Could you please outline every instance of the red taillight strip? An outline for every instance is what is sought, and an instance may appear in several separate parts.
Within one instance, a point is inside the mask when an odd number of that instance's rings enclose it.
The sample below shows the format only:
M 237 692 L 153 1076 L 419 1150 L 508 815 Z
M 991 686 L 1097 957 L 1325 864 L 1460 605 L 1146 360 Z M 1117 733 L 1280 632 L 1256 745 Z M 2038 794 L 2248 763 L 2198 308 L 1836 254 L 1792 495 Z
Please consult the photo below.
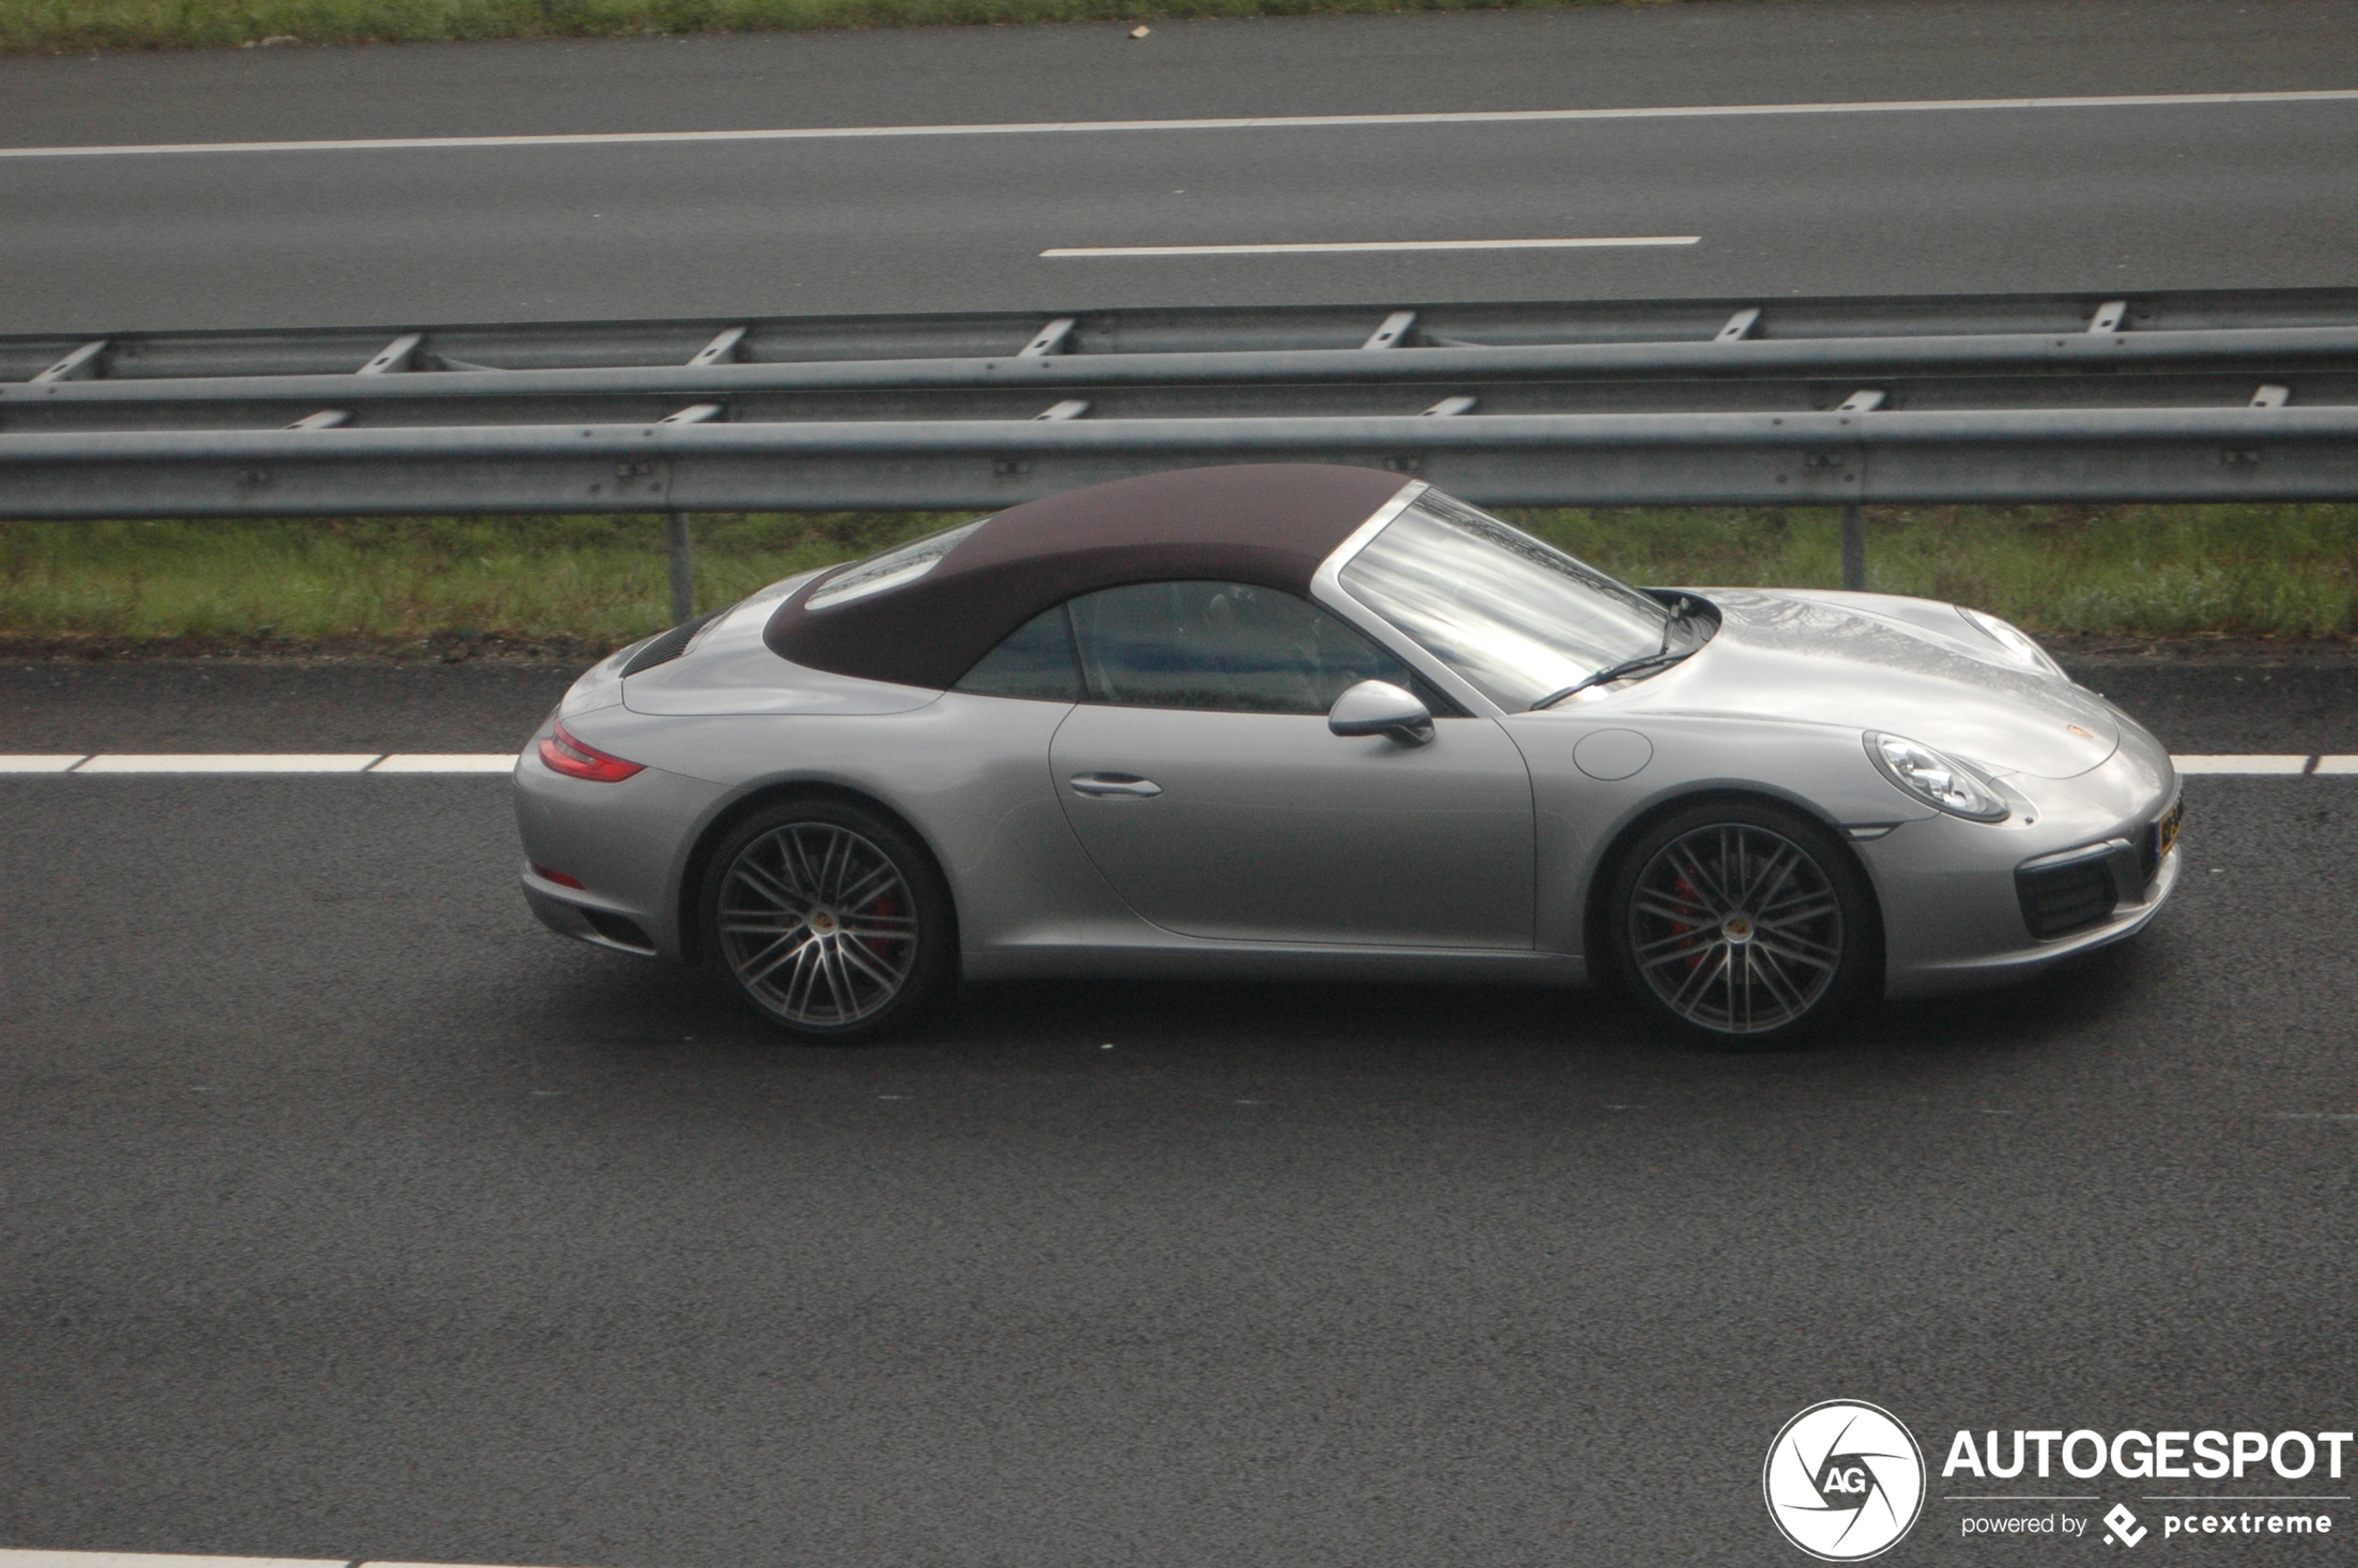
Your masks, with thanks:
M 614 757 L 584 743 L 571 733 L 561 721 L 555 724 L 553 734 L 539 743 L 539 755 L 546 767 L 568 776 L 597 782 L 621 782 L 644 770 L 644 765 Z

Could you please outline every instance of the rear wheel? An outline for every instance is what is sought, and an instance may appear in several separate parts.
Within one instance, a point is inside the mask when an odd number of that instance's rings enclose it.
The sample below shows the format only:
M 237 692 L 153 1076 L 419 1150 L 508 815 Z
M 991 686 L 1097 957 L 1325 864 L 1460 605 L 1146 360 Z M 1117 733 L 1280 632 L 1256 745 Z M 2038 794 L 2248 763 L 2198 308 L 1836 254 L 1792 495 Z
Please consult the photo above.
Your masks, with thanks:
M 1688 1036 L 1724 1044 L 1762 1047 L 1800 1038 L 1832 1021 L 1867 992 L 1880 969 L 1880 942 L 1872 892 L 1854 860 L 1822 827 L 1796 813 L 1762 803 L 1716 801 L 1676 812 L 1646 832 L 1623 858 L 1613 888 L 1609 916 L 1615 956 L 1631 991 L 1660 1019 Z
M 845 801 L 813 800 L 781 804 L 759 812 L 737 828 L 716 852 L 703 900 L 706 950 L 716 955 L 743 999 L 770 1022 L 799 1039 L 845 1042 L 879 1036 L 907 1022 L 931 1000 L 953 967 L 954 932 L 947 889 L 928 855 L 883 816 Z

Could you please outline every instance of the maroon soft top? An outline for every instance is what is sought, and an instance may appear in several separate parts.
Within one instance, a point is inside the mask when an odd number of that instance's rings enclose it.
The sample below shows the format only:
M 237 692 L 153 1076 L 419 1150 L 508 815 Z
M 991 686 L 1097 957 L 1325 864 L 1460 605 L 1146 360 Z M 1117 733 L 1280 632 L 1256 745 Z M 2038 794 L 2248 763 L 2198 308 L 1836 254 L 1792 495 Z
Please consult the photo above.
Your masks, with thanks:
M 768 647 L 795 663 L 836 673 L 913 686 L 947 689 L 1004 638 L 1035 616 L 1075 595 L 1131 583 L 1185 579 L 1242 581 L 1306 597 L 1318 564 L 1406 483 L 1399 474 L 1354 467 L 1302 464 L 1237 466 L 1175 471 L 1093 486 L 1012 507 L 961 540 L 935 567 L 908 585 L 810 612 L 803 604 L 826 577 L 789 596 L 764 629 Z

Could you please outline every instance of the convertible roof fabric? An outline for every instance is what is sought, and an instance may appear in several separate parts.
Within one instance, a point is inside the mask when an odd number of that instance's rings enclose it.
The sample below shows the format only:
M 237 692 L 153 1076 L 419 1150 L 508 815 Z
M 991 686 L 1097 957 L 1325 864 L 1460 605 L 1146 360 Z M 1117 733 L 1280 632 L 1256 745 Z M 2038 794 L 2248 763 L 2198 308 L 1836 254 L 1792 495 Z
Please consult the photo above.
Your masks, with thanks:
M 1326 557 L 1408 482 L 1394 473 L 1342 466 L 1272 464 L 1184 470 L 1108 483 L 1010 508 L 959 542 L 934 568 L 907 585 L 812 612 L 803 603 L 828 577 L 818 578 L 785 600 L 765 628 L 765 642 L 779 655 L 807 667 L 906 685 L 946 690 L 1003 639 L 1040 613 L 1079 594 L 1133 583 L 1188 579 L 1245 582 L 1307 597 L 1312 577 Z

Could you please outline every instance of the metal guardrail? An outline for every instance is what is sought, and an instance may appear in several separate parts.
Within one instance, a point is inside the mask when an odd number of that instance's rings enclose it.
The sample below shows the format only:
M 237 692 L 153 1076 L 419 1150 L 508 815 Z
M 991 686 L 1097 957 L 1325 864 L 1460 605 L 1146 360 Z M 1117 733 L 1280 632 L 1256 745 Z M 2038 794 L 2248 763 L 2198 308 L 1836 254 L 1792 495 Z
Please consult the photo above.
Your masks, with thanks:
M 1491 304 L 1337 305 L 632 321 L 331 328 L 282 330 L 140 331 L 0 337 L 0 383 L 27 382 L 88 349 L 75 380 L 348 374 L 372 365 L 378 374 L 479 365 L 514 370 L 710 365 L 1153 355 L 1389 347 L 1759 344 L 1874 340 L 1994 339 L 2358 328 L 2358 289 L 2170 292 L 2108 302 L 2097 294 L 1969 295 Z
M 57 381 L 0 388 L 0 412 L 23 418 L 87 418 L 90 409 L 144 405 L 198 405 L 226 412 L 250 405 L 310 403 L 326 396 L 408 414 L 436 402 L 465 408 L 469 418 L 512 421 L 503 406 L 560 399 L 918 392 L 1003 393 L 1016 396 L 1093 388 L 1232 389 L 1289 384 L 1390 386 L 1450 382 L 1512 383 L 1585 380 L 1645 381 L 1991 376 L 2071 378 L 2131 372 L 2229 375 L 2268 366 L 2348 376 L 2358 359 L 2356 326 L 2112 333 L 2008 333 L 1614 343 L 1427 345 L 1371 356 L 1366 349 L 1173 350 L 1083 354 L 496 369 L 480 366 L 436 373 L 276 374 Z
M 1 511 L 17 517 L 305 515 L 343 513 L 741 511 L 802 507 L 995 507 L 1153 468 L 1236 460 L 1332 461 L 1393 468 L 1488 504 L 1833 504 L 2045 499 L 2324 499 L 2358 495 L 2358 407 L 1973 413 L 1898 412 L 1065 421 L 869 421 L 149 432 L 0 436 Z
M 1837 504 L 1850 509 L 1846 561 L 1862 573 L 1864 501 L 2318 499 L 2358 497 L 2358 289 L 2192 293 L 2116 300 L 2068 296 L 1275 308 L 471 327 L 0 339 L 0 516 L 23 518 L 993 507 L 1151 468 L 1259 458 L 1391 466 L 1489 504 Z

